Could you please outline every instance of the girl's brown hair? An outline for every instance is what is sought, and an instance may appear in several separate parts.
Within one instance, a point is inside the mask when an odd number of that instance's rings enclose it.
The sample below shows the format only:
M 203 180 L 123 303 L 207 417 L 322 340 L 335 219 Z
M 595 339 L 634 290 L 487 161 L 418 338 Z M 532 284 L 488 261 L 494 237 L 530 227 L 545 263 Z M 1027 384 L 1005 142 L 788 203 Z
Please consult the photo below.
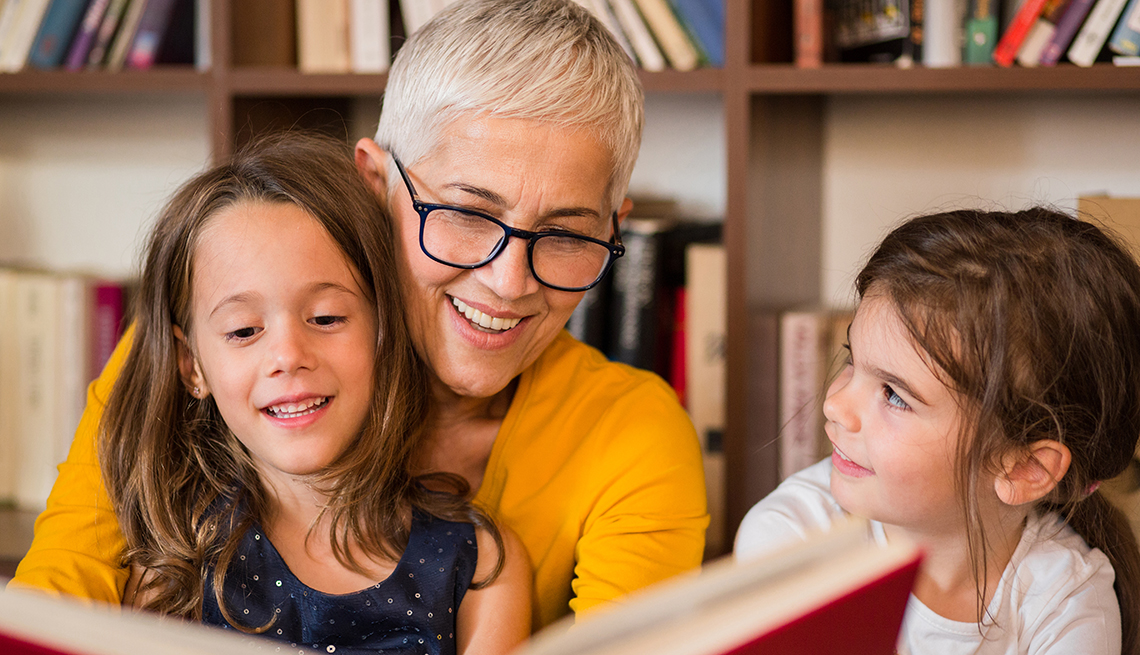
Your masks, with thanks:
M 157 219 L 147 243 L 136 303 L 134 340 L 100 422 L 99 456 L 104 480 L 127 543 L 123 564 L 147 568 L 147 609 L 200 620 L 205 581 L 212 567 L 215 598 L 230 623 L 244 630 L 264 630 L 242 626 L 228 613 L 223 598 L 225 571 L 248 527 L 265 519 L 271 505 L 247 451 L 225 424 L 212 398 L 195 400 L 180 379 L 174 326 L 180 326 L 193 347 L 191 284 L 195 248 L 204 227 L 221 210 L 241 203 L 290 203 L 308 212 L 326 231 L 360 275 L 363 288 L 378 315 L 373 400 L 364 428 L 353 444 L 313 480 L 314 486 L 327 494 L 331 544 L 338 562 L 355 571 L 364 572 L 347 546 L 354 542 L 368 555 L 397 560 L 407 543 L 413 507 L 444 519 L 471 522 L 488 530 L 498 545 L 499 563 L 490 577 L 473 585 L 476 589 L 494 579 L 502 565 L 502 541 L 493 523 L 465 501 L 470 488 L 460 477 L 441 474 L 416 478 L 411 471 L 413 453 L 421 444 L 428 411 L 429 385 L 426 370 L 416 355 L 404 322 L 392 223 L 356 171 L 348 144 L 318 135 L 293 132 L 258 139 L 226 162 L 194 177 L 177 191 Z
M 945 383 L 963 396 L 968 437 L 961 440 L 958 481 L 969 526 L 970 549 L 979 586 L 979 618 L 983 615 L 986 537 L 977 508 L 982 477 L 1000 471 L 1000 457 L 1022 451 L 1035 441 L 1051 438 L 1069 447 L 1072 464 L 1053 492 L 1038 503 L 1041 511 L 1058 511 L 1089 546 L 1102 550 L 1113 564 L 1122 619 L 1123 653 L 1136 653 L 1140 620 L 1140 551 L 1126 519 L 1095 488 L 1094 483 L 1120 475 L 1128 466 L 1140 436 L 1140 267 L 1116 239 L 1094 225 L 1044 207 L 1014 213 L 959 211 L 916 217 L 892 231 L 872 255 L 855 282 L 859 299 L 871 293 L 890 299 L 917 345 L 931 357 Z

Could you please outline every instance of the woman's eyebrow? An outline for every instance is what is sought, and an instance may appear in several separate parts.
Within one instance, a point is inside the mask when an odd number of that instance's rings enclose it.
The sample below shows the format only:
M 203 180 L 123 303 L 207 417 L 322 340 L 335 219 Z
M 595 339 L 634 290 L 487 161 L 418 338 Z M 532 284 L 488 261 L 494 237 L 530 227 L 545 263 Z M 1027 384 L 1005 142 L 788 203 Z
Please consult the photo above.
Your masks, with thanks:
M 452 183 L 444 186 L 445 189 L 452 189 L 482 199 L 497 207 L 507 207 L 508 203 L 506 199 L 497 193 L 488 189 L 464 183 Z M 594 208 L 573 206 L 557 208 L 543 214 L 543 218 L 570 217 L 600 218 L 599 212 Z

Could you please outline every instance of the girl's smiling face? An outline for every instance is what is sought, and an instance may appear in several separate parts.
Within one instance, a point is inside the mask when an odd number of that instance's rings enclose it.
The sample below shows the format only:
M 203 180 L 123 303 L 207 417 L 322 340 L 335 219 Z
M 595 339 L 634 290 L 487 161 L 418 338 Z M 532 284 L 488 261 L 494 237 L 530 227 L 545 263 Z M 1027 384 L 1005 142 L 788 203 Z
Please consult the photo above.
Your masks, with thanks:
M 957 452 L 962 426 L 959 398 L 935 374 L 931 364 L 915 346 L 908 331 L 890 300 L 880 295 L 869 294 L 861 301 L 849 331 L 851 358 L 842 373 L 829 387 L 824 405 L 827 434 L 835 449 L 832 458 L 831 491 L 842 507 L 850 513 L 897 526 L 930 533 L 963 528 L 960 495 L 955 486 Z
M 360 276 L 322 226 L 301 208 L 289 203 L 241 202 L 218 212 L 206 226 L 196 246 L 192 279 L 192 327 L 188 347 L 180 347 L 182 373 L 201 398 L 211 394 L 228 426 L 250 452 L 263 478 L 302 476 L 313 473 L 334 461 L 356 439 L 368 415 L 373 391 L 373 367 L 378 333 L 376 311 L 362 288 Z

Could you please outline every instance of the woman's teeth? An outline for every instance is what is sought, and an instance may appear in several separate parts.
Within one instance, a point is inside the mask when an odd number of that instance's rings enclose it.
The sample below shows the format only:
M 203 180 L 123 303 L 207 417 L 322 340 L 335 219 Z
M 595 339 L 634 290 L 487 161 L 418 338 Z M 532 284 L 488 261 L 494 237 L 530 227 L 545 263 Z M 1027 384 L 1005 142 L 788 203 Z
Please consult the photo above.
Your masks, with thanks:
M 328 397 L 322 397 L 298 403 L 289 403 L 271 406 L 265 409 L 270 415 L 279 418 L 294 418 L 312 413 L 318 410 L 328 402 Z
M 521 318 L 508 318 L 492 317 L 476 309 L 470 307 L 457 298 L 452 298 L 453 304 L 459 312 L 465 316 L 466 318 L 484 331 L 493 332 L 501 332 L 509 330 L 516 326 L 520 322 Z

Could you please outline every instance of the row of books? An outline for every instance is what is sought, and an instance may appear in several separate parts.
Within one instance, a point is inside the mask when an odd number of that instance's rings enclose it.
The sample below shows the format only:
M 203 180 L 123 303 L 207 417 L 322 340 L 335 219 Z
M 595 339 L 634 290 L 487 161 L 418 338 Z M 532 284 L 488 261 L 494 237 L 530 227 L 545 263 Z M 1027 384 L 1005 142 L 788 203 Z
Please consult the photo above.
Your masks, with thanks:
M 1140 65 L 1140 2 L 1134 0 L 970 0 L 794 0 L 795 63 L 801 67 L 818 67 L 825 61 L 860 62 L 894 62 L 900 65 L 922 64 L 929 67 L 980 66 L 1053 66 L 1064 60 L 1086 68 L 1096 62 L 1111 60 L 1120 65 Z
M 679 70 L 691 70 L 701 65 L 724 66 L 724 0 L 575 0 L 595 15 L 610 31 L 633 60 L 646 70 L 659 71 L 670 67 Z M 379 73 L 387 70 L 391 54 L 390 38 L 393 5 L 387 0 L 296 0 L 297 32 L 297 64 L 301 71 L 311 73 Z M 437 13 L 456 0 L 404 0 L 399 3 L 400 22 L 406 36 L 415 33 Z
M 120 282 L 91 276 L 15 268 L 0 268 L 0 503 L 32 511 L 43 509 L 56 475 L 56 466 L 65 459 L 86 402 L 86 386 L 98 375 L 120 337 L 126 303 L 126 286 Z
M 64 69 L 72 71 L 89 70 L 146 70 L 157 64 L 195 64 L 196 48 L 197 5 L 195 0 L 0 0 L 0 72 L 17 72 L 28 68 L 42 70 Z

